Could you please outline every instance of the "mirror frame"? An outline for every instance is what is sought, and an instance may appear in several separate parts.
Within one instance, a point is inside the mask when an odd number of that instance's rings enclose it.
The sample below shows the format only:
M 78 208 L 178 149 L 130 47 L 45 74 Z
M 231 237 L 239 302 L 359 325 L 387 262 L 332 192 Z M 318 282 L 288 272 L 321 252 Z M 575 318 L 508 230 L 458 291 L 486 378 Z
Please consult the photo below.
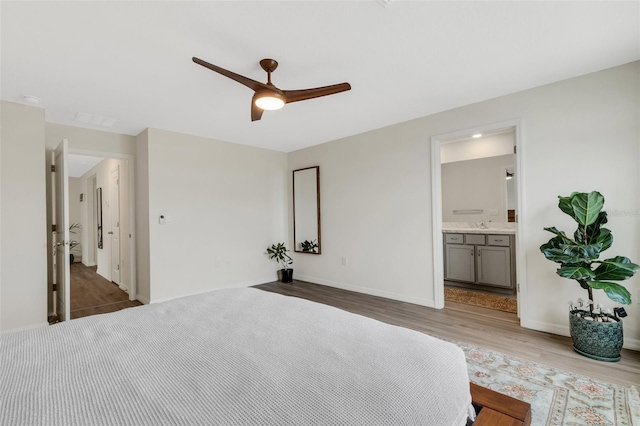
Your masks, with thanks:
M 322 246 L 321 243 L 321 226 L 320 189 L 320 173 L 319 166 L 314 166 L 293 170 L 292 175 L 293 215 L 293 220 L 294 252 L 298 253 L 302 253 L 320 255 Z M 295 188 L 296 172 L 315 169 L 316 173 L 316 189 L 317 211 L 317 252 L 313 252 L 298 250 L 298 246 L 296 238 L 296 213 Z
M 98 249 L 103 249 L 103 238 L 102 215 L 102 187 L 98 187 L 96 190 L 96 202 L 97 224 L 97 245 Z

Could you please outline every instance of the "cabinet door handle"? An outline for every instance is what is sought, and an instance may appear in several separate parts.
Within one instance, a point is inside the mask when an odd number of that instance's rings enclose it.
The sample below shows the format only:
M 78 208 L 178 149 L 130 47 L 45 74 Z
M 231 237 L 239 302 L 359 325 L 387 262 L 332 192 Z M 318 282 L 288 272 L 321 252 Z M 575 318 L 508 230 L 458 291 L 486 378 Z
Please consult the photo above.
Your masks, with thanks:
M 495 241 L 500 242 L 504 241 L 501 239 L 495 239 Z

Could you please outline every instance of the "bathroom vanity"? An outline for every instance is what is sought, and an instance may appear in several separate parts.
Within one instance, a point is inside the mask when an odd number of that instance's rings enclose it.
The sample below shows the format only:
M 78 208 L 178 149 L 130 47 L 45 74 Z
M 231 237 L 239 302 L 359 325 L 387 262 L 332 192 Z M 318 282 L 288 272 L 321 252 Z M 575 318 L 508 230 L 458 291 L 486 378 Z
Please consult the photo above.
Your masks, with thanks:
M 489 229 L 473 228 L 471 229 L 444 230 L 444 267 L 446 284 L 497 292 L 504 294 L 511 294 L 516 292 L 515 243 L 515 229 Z

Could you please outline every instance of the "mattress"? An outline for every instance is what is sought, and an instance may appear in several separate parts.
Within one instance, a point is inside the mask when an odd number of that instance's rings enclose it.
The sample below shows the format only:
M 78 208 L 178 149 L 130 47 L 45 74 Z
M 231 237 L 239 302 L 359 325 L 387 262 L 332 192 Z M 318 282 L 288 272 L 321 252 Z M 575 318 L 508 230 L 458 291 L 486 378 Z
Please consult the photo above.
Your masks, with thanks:
M 222 290 L 70 321 L 43 328 L 0 336 L 0 424 L 7 425 L 408 425 L 464 425 L 472 410 L 468 376 L 464 354 L 457 346 L 414 331 L 390 325 L 317 303 L 249 288 Z

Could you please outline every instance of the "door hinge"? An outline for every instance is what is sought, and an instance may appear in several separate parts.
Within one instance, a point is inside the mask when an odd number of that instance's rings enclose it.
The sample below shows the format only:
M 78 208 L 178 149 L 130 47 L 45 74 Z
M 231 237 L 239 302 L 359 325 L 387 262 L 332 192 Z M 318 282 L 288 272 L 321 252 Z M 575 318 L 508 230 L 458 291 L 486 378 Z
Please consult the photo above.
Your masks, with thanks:
M 52 291 L 55 291 L 53 292 L 57 291 L 57 286 L 58 288 L 57 284 L 53 284 L 52 287 Z
M 520 292 L 520 285 L 521 284 L 517 283 L 517 291 Z
M 56 224 L 52 224 L 52 232 L 57 232 L 57 226 Z
M 517 154 L 517 146 L 514 145 L 513 149 L 513 153 L 516 154 Z
M 55 172 L 55 165 L 51 165 L 51 172 Z

